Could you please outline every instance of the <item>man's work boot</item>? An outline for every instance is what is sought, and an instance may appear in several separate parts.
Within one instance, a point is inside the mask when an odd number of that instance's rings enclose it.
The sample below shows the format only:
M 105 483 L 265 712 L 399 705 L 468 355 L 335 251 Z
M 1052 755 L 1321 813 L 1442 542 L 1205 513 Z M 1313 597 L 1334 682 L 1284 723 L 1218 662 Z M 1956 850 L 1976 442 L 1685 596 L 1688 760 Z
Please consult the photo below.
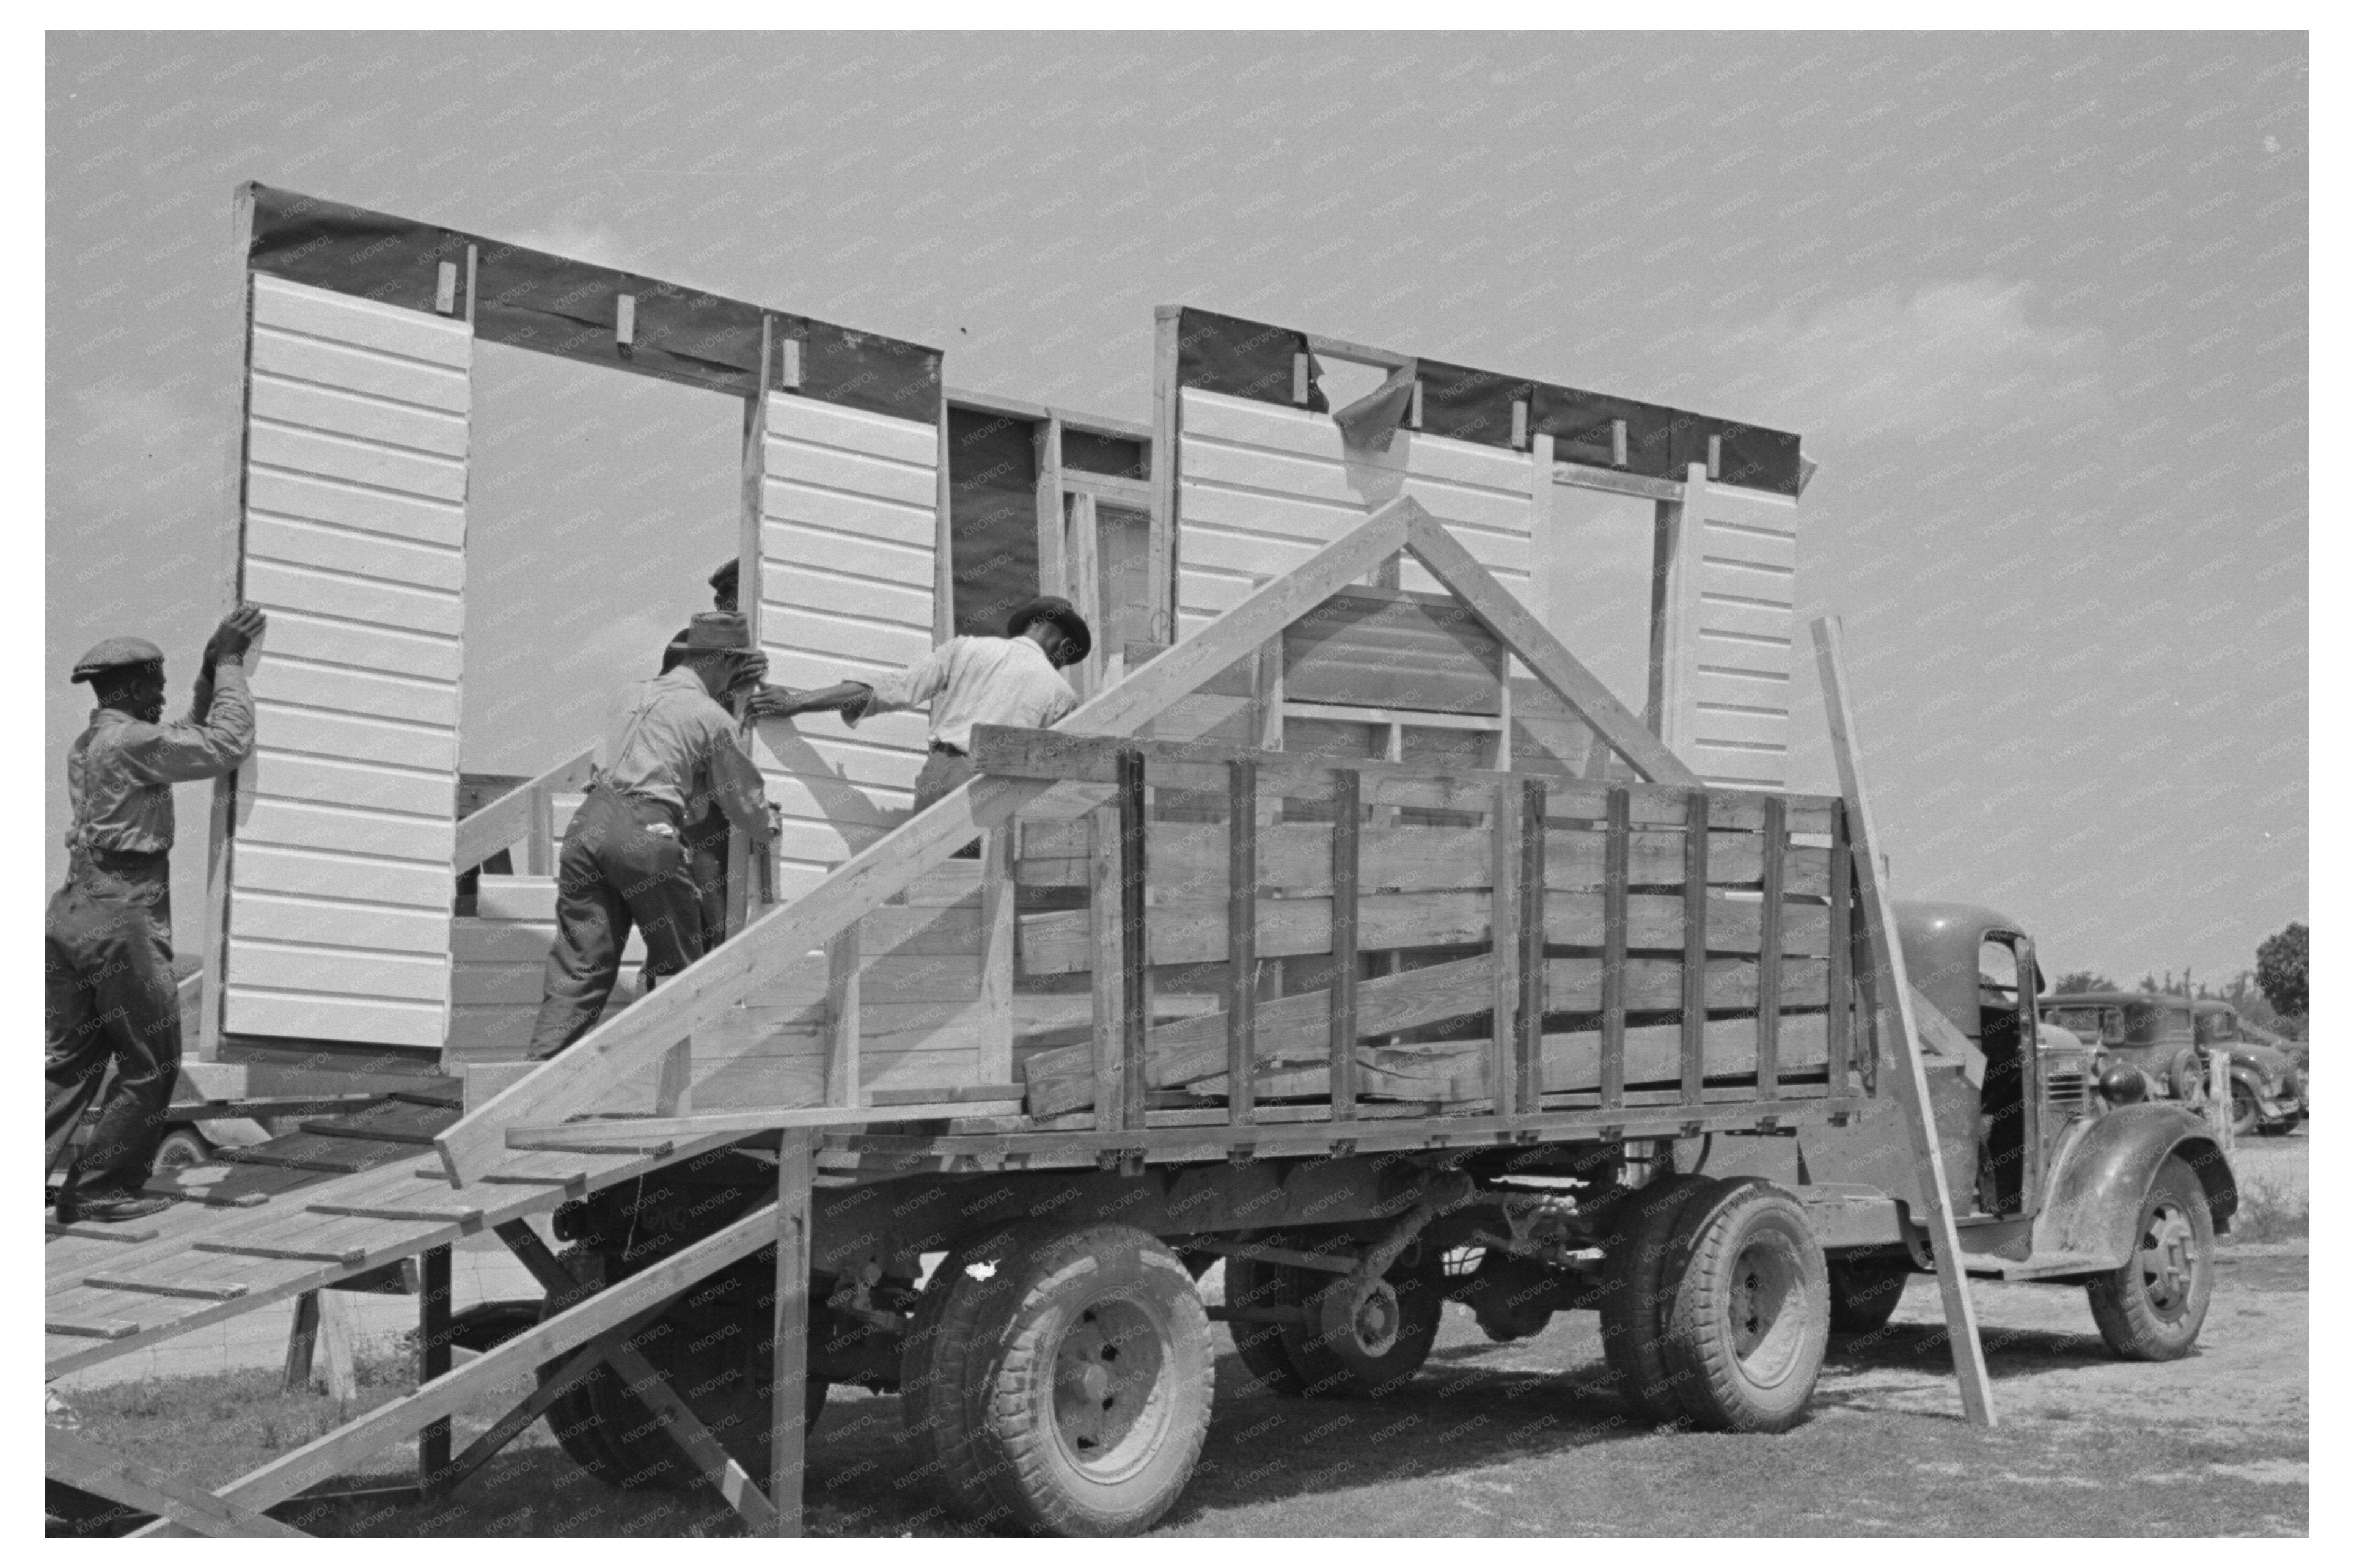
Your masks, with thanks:
M 101 1192 L 78 1194 L 69 1202 L 61 1202 L 58 1210 L 59 1223 L 92 1222 L 101 1224 L 120 1224 L 151 1216 L 172 1206 L 174 1199 L 128 1193 Z

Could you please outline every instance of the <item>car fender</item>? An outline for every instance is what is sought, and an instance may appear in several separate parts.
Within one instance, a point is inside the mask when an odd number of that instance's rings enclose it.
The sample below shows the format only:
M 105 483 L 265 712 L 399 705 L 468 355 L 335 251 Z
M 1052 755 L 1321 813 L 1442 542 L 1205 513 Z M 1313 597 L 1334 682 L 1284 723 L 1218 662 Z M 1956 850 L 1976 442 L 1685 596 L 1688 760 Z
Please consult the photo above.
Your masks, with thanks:
M 2033 1231 L 2036 1255 L 2073 1254 L 2103 1261 L 2104 1266 L 2116 1266 L 2132 1253 L 2141 1202 L 2163 1160 L 2178 1153 L 2200 1179 L 2217 1233 L 2226 1232 L 2239 1202 L 2232 1169 L 2204 1120 L 2176 1104 L 2144 1103 L 2118 1107 L 2093 1119 L 2062 1151 L 2048 1177 L 2046 1197 Z

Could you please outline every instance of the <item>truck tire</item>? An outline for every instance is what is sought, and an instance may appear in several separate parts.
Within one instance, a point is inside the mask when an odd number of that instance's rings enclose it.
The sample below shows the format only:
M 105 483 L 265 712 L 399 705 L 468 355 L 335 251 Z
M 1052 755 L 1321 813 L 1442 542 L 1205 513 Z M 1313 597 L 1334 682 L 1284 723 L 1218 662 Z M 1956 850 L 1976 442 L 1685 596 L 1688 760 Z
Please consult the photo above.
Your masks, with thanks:
M 212 1145 L 194 1128 L 180 1126 L 169 1130 L 158 1144 L 152 1164 L 155 1171 L 193 1168 L 214 1162 Z
M 1281 1397 L 1299 1397 L 1304 1383 L 1284 1343 L 1284 1325 L 1267 1322 L 1229 1321 L 1228 1326 L 1238 1357 L 1261 1391 Z M 1230 1255 L 1225 1260 L 1225 1303 L 1228 1307 L 1296 1308 L 1300 1305 L 1299 1270 L 1280 1265 Z M 1269 1245 L 1292 1247 L 1294 1241 L 1278 1234 L 1262 1238 Z
M 1681 1416 L 1682 1408 L 1672 1389 L 1661 1337 L 1670 1246 L 1685 1207 L 1699 1194 L 1718 1185 L 1714 1179 L 1687 1173 L 1660 1179 L 1619 1199 L 1606 1245 L 1606 1277 L 1599 1304 L 1600 1327 L 1606 1362 L 1618 1393 L 1638 1417 L 1663 1423 Z
M 2158 1170 L 2142 1201 L 2132 1255 L 2116 1271 L 2086 1283 L 2088 1298 L 2096 1325 L 2112 1351 L 2122 1359 L 2156 1361 L 2180 1359 L 2193 1349 L 2208 1308 L 2213 1282 L 2214 1229 L 2200 1179 L 2179 1156 L 2169 1156 Z
M 981 1470 L 981 1456 L 976 1439 L 984 1398 L 980 1381 L 985 1361 L 975 1338 L 992 1296 L 1004 1292 L 1004 1263 L 1026 1238 L 1011 1231 L 949 1252 L 921 1290 L 902 1349 L 900 1381 L 902 1425 L 909 1438 L 917 1472 L 933 1476 L 941 1499 L 960 1520 L 980 1520 L 995 1506 Z
M 1172 1507 L 1188 1482 L 1208 1429 L 1215 1379 L 1206 1312 L 1184 1266 L 1169 1248 L 1141 1229 L 1113 1224 L 1090 1224 L 1044 1236 L 1010 1259 L 1006 1270 L 1014 1287 L 999 1295 L 982 1336 L 988 1397 L 981 1438 L 988 1483 L 1016 1530 L 1079 1538 L 1131 1536 L 1149 1529 Z
M 1781 1432 L 1802 1420 L 1823 1361 L 1829 1326 L 1829 1287 L 1825 1257 L 1801 1204 L 1790 1194 L 1767 1183 L 1729 1183 L 1685 1210 L 1675 1262 L 1681 1265 L 1667 1310 L 1664 1349 L 1685 1414 L 1702 1430 L 1744 1433 Z
M 1830 1332 L 1843 1334 L 1871 1333 L 1885 1326 L 1898 1305 L 1913 1270 L 1906 1259 L 1863 1256 L 1830 1260 L 1828 1266 Z
M 1444 1280 L 1437 1251 L 1416 1244 L 1368 1289 L 1352 1289 L 1349 1277 L 1322 1271 L 1294 1270 L 1296 1299 L 1308 1315 L 1306 1323 L 1281 1327 L 1281 1344 L 1300 1382 L 1299 1393 L 1310 1398 L 1377 1399 L 1395 1393 L 1416 1373 L 1430 1355 L 1443 1315 Z

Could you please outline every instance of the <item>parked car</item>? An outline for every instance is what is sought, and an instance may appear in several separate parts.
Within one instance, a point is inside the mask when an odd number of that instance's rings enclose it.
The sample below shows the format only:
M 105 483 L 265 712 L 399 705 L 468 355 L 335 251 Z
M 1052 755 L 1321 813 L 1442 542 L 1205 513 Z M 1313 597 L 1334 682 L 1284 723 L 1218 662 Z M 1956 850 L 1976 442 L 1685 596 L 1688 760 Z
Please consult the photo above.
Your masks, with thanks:
M 2228 1052 L 2232 1093 L 2232 1128 L 2236 1135 L 2287 1136 L 2309 1114 L 2304 1075 L 2284 1041 L 2240 1019 L 2234 1008 L 2222 1001 L 2204 1000 L 2194 1002 L 2196 1042 L 2205 1053 Z
M 2193 1022 L 2193 1004 L 2189 998 L 2159 993 L 2131 991 L 2084 991 L 2052 995 L 2044 1007 L 2050 1021 L 2068 1030 L 2093 1051 L 2093 1073 L 2096 1081 L 2120 1067 L 2139 1076 L 2147 1098 L 2172 1100 L 2197 1110 L 2208 1098 L 2208 1065 Z

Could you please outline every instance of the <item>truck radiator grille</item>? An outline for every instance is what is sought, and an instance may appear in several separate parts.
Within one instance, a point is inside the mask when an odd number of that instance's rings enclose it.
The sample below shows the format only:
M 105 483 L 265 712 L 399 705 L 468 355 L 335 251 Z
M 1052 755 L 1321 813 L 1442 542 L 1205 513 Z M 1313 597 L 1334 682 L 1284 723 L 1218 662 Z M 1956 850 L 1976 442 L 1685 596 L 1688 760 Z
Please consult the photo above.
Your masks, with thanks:
M 2089 1075 L 2081 1066 L 2065 1069 L 2047 1067 L 2045 1076 L 2046 1102 L 2048 1107 L 2064 1118 L 2076 1119 L 2084 1118 L 2088 1113 L 2088 1098 L 2091 1089 Z

